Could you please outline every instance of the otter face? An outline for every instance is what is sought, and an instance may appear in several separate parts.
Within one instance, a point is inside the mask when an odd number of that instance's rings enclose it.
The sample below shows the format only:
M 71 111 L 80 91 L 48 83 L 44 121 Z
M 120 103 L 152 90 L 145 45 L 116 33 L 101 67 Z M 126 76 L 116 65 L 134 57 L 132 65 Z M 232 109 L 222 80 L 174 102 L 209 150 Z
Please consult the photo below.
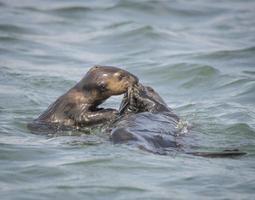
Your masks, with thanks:
M 85 89 L 91 89 L 99 91 L 101 95 L 105 97 L 109 97 L 113 95 L 119 95 L 124 93 L 127 92 L 128 87 L 129 87 L 138 83 L 138 78 L 134 75 L 122 69 L 116 67 L 102 66 L 97 66 L 99 65 L 92 67 L 88 72 L 85 77 L 82 81 L 84 90 Z
M 138 78 L 132 74 L 126 71 L 121 69 L 113 73 L 112 76 L 110 76 L 107 82 L 107 83 L 106 87 L 110 95 L 119 95 L 124 93 L 127 92 L 128 88 L 138 83 Z

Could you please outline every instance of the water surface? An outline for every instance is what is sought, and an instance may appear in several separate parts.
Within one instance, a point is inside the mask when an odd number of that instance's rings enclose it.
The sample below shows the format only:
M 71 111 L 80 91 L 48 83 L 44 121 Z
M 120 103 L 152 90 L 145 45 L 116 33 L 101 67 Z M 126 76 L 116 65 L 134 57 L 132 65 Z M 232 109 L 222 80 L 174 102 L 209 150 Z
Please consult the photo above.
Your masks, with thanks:
M 253 199 L 255 194 L 255 61 L 255 0 L 221 0 L 211 1 L 200 0 L 190 1 L 186 0 L 160 1 L 149 0 L 133 1 L 116 0 L 102 1 L 14 0 L 2 1 L 0 3 L 0 189 L 1 199 L 152 199 Z M 238 148 L 249 153 L 247 156 L 233 159 L 213 159 L 196 157 L 179 153 L 168 156 L 155 155 L 122 145 L 113 145 L 105 140 L 98 129 L 90 135 L 75 136 L 49 137 L 34 135 L 26 128 L 26 124 L 45 110 L 47 106 L 81 79 L 88 69 L 94 64 L 111 65 L 122 67 L 139 76 L 141 82 L 154 87 L 182 119 L 189 122 L 193 127 L 186 137 L 187 145 L 191 145 L 197 150 L 221 150 L 227 148 Z M 121 97 L 113 97 L 104 104 L 108 107 L 118 107 Z

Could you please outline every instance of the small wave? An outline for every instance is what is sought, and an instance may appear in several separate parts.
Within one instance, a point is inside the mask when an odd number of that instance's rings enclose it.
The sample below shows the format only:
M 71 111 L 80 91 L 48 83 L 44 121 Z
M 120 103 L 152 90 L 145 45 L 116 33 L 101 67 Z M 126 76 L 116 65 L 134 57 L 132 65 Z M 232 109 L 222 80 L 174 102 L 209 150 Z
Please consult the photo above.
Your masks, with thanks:
M 72 6 L 53 6 L 44 8 L 27 6 L 22 8 L 28 11 L 43 13 L 64 17 L 68 17 L 75 18 L 83 15 L 90 11 L 94 11 L 96 9 L 84 6 L 76 6 L 70 5 Z
M 245 70 L 242 72 L 249 75 L 253 75 L 254 76 L 255 75 L 255 71 L 251 71 Z
M 159 13 L 172 14 L 173 16 L 186 17 L 192 17 L 214 15 L 219 14 L 223 12 L 223 9 L 217 8 L 218 9 L 211 8 L 209 9 L 201 8 L 201 5 L 197 4 L 192 4 L 188 5 L 187 3 L 183 4 L 177 1 L 170 4 L 164 1 L 148 0 L 144 1 L 146 2 L 140 1 L 132 2 L 123 0 L 125 1 L 119 1 L 118 3 L 108 9 L 117 9 L 115 10 L 122 9 L 139 10 L 140 12 L 149 13 Z
M 53 12 L 60 13 L 68 13 L 85 12 L 91 10 L 92 10 L 92 8 L 81 5 L 79 6 L 78 4 L 77 6 L 73 5 L 67 6 L 68 5 L 59 6 L 61 5 L 56 6 L 55 7 L 53 3 L 53 6 L 49 6 L 41 8 L 42 7 L 32 6 L 26 6 L 22 7 L 22 9 L 30 11 L 39 12 L 50 12 L 55 13 Z
M 57 186 L 57 188 L 66 190 L 69 189 L 78 189 L 76 188 L 82 189 L 86 191 L 87 190 L 92 191 L 94 190 L 99 191 L 97 190 L 104 191 L 110 191 L 114 193 L 125 192 L 123 191 L 130 192 L 146 192 L 147 190 L 146 188 L 127 186 L 117 186 L 95 185 L 91 185 L 92 184 L 88 185 L 74 186 L 66 185 L 61 185 Z
M 28 39 L 20 37 L 13 34 L 8 34 L 10 35 L 0 36 L 0 44 L 5 44 L 3 43 L 10 44 L 18 44 L 18 43 L 23 45 L 24 44 L 28 45 L 27 44 L 29 43 L 31 45 L 40 45 L 44 47 L 45 45 L 42 43 L 36 42 L 38 41 L 34 41 L 30 38 L 26 38 Z M 14 48 L 13 47 L 11 51 L 16 51 L 18 50 Z
M 48 88 L 54 86 L 54 89 L 62 89 L 66 90 L 66 88 L 70 88 L 73 84 L 74 86 L 74 82 L 69 80 L 63 79 L 62 77 L 56 76 L 50 76 L 52 77 L 46 76 L 39 76 L 25 77 L 24 75 L 23 79 L 29 79 L 29 83 L 37 88 Z
M 131 35 L 129 36 L 138 35 L 142 35 L 153 36 L 151 37 L 155 36 L 159 36 L 156 32 L 154 28 L 152 26 L 148 25 L 147 25 L 145 26 L 144 26 L 128 31 L 127 32 L 123 34 L 123 36 L 127 36 Z
M 136 38 L 138 36 L 150 38 L 161 37 L 163 36 L 157 32 L 152 26 L 148 25 L 145 26 L 142 26 L 135 28 L 131 30 L 126 31 L 119 34 L 118 37 L 129 38 Z
M 67 7 L 62 7 L 51 9 L 50 10 L 51 12 L 66 13 L 72 13 L 74 14 L 78 12 L 84 12 L 91 11 L 92 9 L 88 7 L 82 6 L 71 6 Z
M 71 166 L 76 165 L 74 166 L 80 165 L 84 166 L 89 165 L 94 165 L 98 164 L 111 162 L 114 159 L 111 157 L 97 157 L 99 158 L 95 158 L 91 159 L 89 158 L 85 159 L 85 157 L 83 160 L 71 162 L 63 163 L 62 166 L 66 166 L 73 165 Z
M 242 103 L 252 103 L 250 104 L 254 105 L 255 99 L 255 84 L 254 79 L 252 82 L 248 83 L 246 83 L 245 87 L 243 87 L 242 91 L 235 95 L 236 99 Z
M 31 31 L 26 28 L 15 25 L 7 24 L 0 24 L 0 31 L 4 32 L 17 33 L 30 33 Z
M 206 65 L 204 66 L 200 66 L 196 68 L 188 70 L 186 73 L 187 73 L 185 77 L 184 83 L 183 83 L 179 86 L 185 89 L 188 89 L 198 87 L 200 91 L 202 88 L 206 89 L 206 91 L 212 87 L 216 78 L 217 80 L 220 73 L 218 70 L 211 66 Z
M 66 90 L 66 88 L 69 88 L 76 82 L 65 79 L 64 78 L 59 76 L 55 76 L 31 75 L 30 73 L 26 73 L 18 71 L 15 71 L 6 67 L 0 67 L 1 73 L 0 77 L 2 82 L 13 85 L 16 87 L 18 86 L 18 88 L 22 86 L 22 87 L 31 88 L 36 88 L 37 90 L 40 88 L 51 88 L 53 85 L 55 90 L 57 89 Z
M 236 89 L 237 86 L 240 86 L 244 84 L 248 83 L 254 79 L 246 78 L 242 78 L 240 79 L 234 80 L 230 82 L 228 82 L 218 87 L 217 89 L 227 88 L 231 88 L 234 87 Z
M 155 68 L 155 67 L 149 70 L 148 71 L 149 75 L 161 77 L 156 79 L 162 81 L 167 81 L 176 82 L 181 84 L 181 87 L 185 87 L 194 86 L 198 84 L 203 84 L 211 79 L 215 78 L 219 73 L 219 71 L 212 66 L 206 65 L 195 64 L 183 63 L 177 63 L 179 64 L 172 65 L 168 65 Z
M 2 55 L 7 54 L 9 54 L 14 53 L 12 52 L 14 51 L 3 48 L 0 47 L 0 54 Z M 1 42 L 1 38 L 0 40 Z M 0 65 L 0 67 L 1 67 L 1 66 Z
M 0 36 L 0 42 L 14 42 L 21 41 L 21 40 L 15 37 L 11 36 Z
M 102 35 L 102 34 L 96 36 L 90 39 L 98 43 L 104 43 L 102 44 L 108 43 L 106 44 L 112 45 L 116 48 L 117 45 L 128 45 L 134 43 L 138 45 L 146 43 L 150 43 L 150 41 L 155 40 L 157 40 L 157 43 L 164 42 L 171 37 L 166 33 L 162 32 L 152 26 L 148 25 L 141 26 L 140 25 L 125 27 L 126 30 L 117 31 L 113 31 L 113 30 L 109 28 L 109 33 L 107 34 Z M 128 51 L 134 51 L 134 49 L 133 48 Z
M 114 23 L 112 24 L 106 27 L 106 28 L 111 29 L 115 29 L 123 26 L 132 24 L 134 22 L 130 21 L 122 21 L 124 22 Z
M 254 139 L 255 135 L 255 130 L 251 128 L 248 124 L 244 123 L 237 123 L 229 126 L 225 129 L 227 134 L 239 135 L 242 136 L 246 135 L 247 136 L 252 136 Z
M 227 59 L 240 57 L 244 56 L 245 57 L 249 56 L 247 55 L 254 56 L 255 51 L 255 47 L 251 47 L 240 49 L 228 50 L 216 51 L 209 53 L 198 55 L 193 57 L 199 58 L 212 59 Z

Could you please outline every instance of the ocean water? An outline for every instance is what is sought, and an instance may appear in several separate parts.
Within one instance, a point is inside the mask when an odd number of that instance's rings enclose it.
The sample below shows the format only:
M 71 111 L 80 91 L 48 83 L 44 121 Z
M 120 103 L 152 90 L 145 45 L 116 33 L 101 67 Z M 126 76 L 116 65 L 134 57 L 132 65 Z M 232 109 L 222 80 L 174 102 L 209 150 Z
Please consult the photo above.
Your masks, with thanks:
M 255 1 L 251 0 L 175 0 L 171 1 L 163 0 L 110 0 L 106 1 L 58 0 L 0 0 L 0 195 L 2 200 L 17 199 L 31 200 L 56 199 L 192 199 L 254 199 L 255 195 L 255 9 Z M 46 109 L 49 104 L 80 80 L 89 68 L 96 64 L 119 66 L 139 76 L 140 82 L 154 87 L 181 118 L 192 126 L 191 131 L 185 135 L 187 146 L 191 145 L 197 150 L 221 150 L 227 148 L 238 148 L 249 153 L 245 156 L 236 158 L 202 158 L 180 153 L 170 156 L 159 156 L 123 145 L 113 145 L 104 138 L 99 129 L 90 135 L 76 135 L 53 137 L 40 136 L 31 134 L 25 125 Z M 121 97 L 112 97 L 105 103 L 105 107 L 118 107 Z

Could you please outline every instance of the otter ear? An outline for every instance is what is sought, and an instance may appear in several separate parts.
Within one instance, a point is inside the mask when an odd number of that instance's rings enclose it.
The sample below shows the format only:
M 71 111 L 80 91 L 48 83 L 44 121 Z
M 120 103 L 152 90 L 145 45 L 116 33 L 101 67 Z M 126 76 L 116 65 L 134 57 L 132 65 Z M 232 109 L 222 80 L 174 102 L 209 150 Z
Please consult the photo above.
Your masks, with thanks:
M 154 92 L 154 89 L 152 87 L 148 86 L 146 86 L 147 90 L 151 92 Z

